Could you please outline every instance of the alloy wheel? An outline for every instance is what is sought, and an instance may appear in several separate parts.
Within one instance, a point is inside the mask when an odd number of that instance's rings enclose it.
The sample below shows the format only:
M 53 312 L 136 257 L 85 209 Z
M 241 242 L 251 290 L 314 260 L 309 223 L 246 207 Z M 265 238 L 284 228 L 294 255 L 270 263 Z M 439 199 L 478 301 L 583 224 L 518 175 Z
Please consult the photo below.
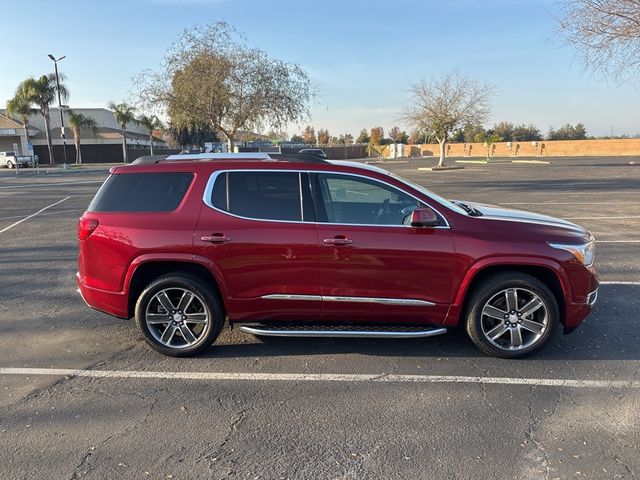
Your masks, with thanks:
M 481 323 L 482 331 L 485 337 L 492 345 L 503 350 L 522 350 L 530 347 L 540 340 L 548 327 L 549 317 L 547 306 L 540 296 L 530 290 L 523 288 L 509 288 L 500 291 L 492 296 L 483 306 Z

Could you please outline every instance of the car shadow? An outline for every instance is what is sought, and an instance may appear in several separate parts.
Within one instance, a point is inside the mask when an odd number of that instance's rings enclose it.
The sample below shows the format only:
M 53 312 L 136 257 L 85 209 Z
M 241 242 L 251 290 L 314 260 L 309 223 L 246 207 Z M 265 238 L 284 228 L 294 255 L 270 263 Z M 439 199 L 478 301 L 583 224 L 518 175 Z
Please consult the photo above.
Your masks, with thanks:
M 239 332 L 235 326 L 230 332 L 226 327 L 220 338 L 210 349 L 199 355 L 199 358 L 232 358 L 319 355 L 332 355 L 355 354 L 377 357 L 383 356 L 396 357 L 469 357 L 484 357 L 461 329 L 452 329 L 447 334 L 435 337 L 410 339 L 304 338 L 278 337 L 264 337 L 254 340 Z M 640 332 L 637 328 L 638 313 L 640 309 L 640 285 L 603 285 L 600 290 L 599 301 L 586 321 L 573 333 L 565 335 L 559 332 L 548 346 L 530 358 L 538 360 L 562 361 L 569 360 L 640 360 Z

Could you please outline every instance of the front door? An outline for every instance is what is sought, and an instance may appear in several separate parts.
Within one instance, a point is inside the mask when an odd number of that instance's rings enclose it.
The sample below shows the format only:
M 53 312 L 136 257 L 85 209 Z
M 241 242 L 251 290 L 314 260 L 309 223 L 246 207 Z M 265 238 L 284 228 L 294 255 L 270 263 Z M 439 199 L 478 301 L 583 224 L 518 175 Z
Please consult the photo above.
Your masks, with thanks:
M 412 210 L 423 205 L 418 199 L 386 183 L 356 175 L 333 173 L 316 173 L 311 179 L 319 207 L 318 230 L 322 267 L 323 320 L 338 321 L 349 319 L 364 321 L 411 321 L 438 324 L 444 320 L 450 300 L 454 263 L 454 249 L 452 232 L 443 217 L 437 227 L 412 227 L 405 223 Z
M 223 280 L 225 304 L 231 321 L 267 320 L 319 320 L 321 310 L 319 252 L 318 239 L 307 174 L 294 171 L 271 171 L 237 170 L 213 173 L 194 237 L 194 254 L 208 258 Z

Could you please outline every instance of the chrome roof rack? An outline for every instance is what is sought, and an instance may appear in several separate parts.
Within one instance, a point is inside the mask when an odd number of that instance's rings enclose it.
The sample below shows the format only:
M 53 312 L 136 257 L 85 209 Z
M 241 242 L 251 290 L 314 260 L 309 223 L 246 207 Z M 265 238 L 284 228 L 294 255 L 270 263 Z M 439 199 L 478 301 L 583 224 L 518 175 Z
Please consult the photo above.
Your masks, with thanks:
M 204 161 L 227 160 L 281 161 L 289 162 L 312 163 L 329 163 L 328 161 L 318 156 L 310 154 L 287 154 L 258 152 L 248 153 L 209 153 L 187 154 L 155 155 L 141 156 L 131 163 L 132 165 L 151 164 L 155 164 L 166 161 Z

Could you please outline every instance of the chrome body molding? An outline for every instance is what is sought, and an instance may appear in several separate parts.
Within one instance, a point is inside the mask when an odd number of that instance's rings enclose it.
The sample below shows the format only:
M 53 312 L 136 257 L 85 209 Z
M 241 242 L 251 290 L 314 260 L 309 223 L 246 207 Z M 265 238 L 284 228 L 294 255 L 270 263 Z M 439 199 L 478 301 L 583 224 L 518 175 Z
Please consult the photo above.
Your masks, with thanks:
M 261 297 L 262 299 L 281 300 L 323 301 L 332 302 L 372 303 L 377 304 L 405 306 L 435 306 L 435 303 L 423 300 L 415 299 L 382 298 L 368 297 L 336 296 L 312 295 L 280 294 L 269 294 Z
M 319 295 L 306 295 L 284 294 L 271 294 L 267 295 L 263 295 L 261 298 L 263 299 L 278 300 L 291 300 L 312 301 L 321 301 L 322 297 Z
M 243 325 L 239 327 L 242 332 L 260 336 L 302 337 L 326 337 L 353 338 L 418 338 L 435 336 L 443 334 L 447 332 L 447 328 L 438 328 L 419 330 L 400 330 L 396 331 L 384 330 L 360 330 L 356 327 L 352 330 L 339 330 L 305 329 L 285 328 L 281 329 L 267 328 L 259 325 L 255 326 Z

